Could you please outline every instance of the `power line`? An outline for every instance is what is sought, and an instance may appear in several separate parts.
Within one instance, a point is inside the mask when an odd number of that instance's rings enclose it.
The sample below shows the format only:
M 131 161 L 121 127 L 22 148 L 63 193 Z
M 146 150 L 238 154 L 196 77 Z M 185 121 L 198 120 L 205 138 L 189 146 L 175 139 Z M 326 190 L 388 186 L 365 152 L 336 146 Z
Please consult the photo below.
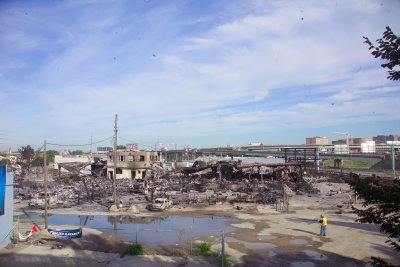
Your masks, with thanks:
M 78 146 L 80 147 L 87 146 L 103 142 L 111 139 L 115 137 L 113 136 L 110 137 L 96 142 L 92 142 L 87 144 L 61 144 L 51 143 L 47 143 L 48 145 L 59 146 Z
M 43 149 L 41 148 L 44 148 L 44 145 L 41 146 L 41 147 L 36 150 L 39 152 Z

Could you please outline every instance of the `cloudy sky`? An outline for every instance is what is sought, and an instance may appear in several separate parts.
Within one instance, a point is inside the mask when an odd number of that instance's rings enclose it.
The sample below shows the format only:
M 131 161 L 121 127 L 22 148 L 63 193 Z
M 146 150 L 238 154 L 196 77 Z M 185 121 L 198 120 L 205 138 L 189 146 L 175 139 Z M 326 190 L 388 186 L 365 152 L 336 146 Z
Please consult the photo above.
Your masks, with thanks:
M 61 144 L 83 144 L 105 139 L 113 135 L 114 117 L 118 113 L 120 144 L 135 142 L 150 146 L 157 142 L 196 147 L 206 147 L 231 144 L 239 145 L 251 142 L 263 142 L 267 144 L 304 144 L 306 137 L 325 135 L 332 141 L 345 137 L 334 132 L 349 132 L 352 137 L 370 137 L 380 134 L 400 134 L 400 83 L 387 80 L 387 72 L 379 66 L 382 62 L 370 55 L 362 36 L 367 36 L 372 40 L 380 38 L 388 25 L 396 34 L 400 35 L 400 1 L 284 1 L 208 0 L 62 1 L 44 1 L 0 1 L 0 8 L 0 149 L 17 148 L 22 145 L 41 146 L 44 141 Z M 109 140 L 97 145 L 109 146 L 113 143 Z

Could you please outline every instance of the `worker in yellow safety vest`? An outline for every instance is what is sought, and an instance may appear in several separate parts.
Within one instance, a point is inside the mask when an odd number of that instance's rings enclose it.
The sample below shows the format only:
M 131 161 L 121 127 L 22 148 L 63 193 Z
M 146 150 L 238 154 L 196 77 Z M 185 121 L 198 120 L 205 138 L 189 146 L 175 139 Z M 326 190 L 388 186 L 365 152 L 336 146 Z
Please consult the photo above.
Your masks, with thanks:
M 326 227 L 328 222 L 327 218 L 323 215 L 319 216 L 322 218 L 319 221 L 321 225 L 320 231 L 320 235 L 322 236 L 326 236 Z

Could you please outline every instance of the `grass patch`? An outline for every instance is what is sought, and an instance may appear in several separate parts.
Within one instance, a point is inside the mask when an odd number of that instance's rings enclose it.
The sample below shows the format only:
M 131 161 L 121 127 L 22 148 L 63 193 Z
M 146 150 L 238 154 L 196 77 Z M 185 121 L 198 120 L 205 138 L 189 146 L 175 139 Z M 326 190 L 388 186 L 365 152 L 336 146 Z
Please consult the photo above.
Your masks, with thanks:
M 377 163 L 366 161 L 347 160 L 343 160 L 343 165 L 341 166 L 342 168 L 351 169 L 369 169 L 374 165 Z M 323 166 L 328 167 L 334 167 L 334 160 L 325 160 L 323 164 Z
M 221 255 L 217 252 L 213 252 L 212 255 L 217 264 L 217 266 L 220 266 L 221 262 L 222 258 L 221 260 Z M 226 253 L 224 256 L 224 264 L 223 262 L 224 267 L 228 267 L 229 265 L 228 255 Z
M 142 255 L 146 254 L 146 251 L 143 245 L 141 244 L 133 244 L 129 249 L 127 253 L 129 255 Z
M 186 250 L 177 249 L 173 249 L 171 252 L 171 256 L 180 257 L 185 257 L 189 256 L 188 252 L 184 251 Z

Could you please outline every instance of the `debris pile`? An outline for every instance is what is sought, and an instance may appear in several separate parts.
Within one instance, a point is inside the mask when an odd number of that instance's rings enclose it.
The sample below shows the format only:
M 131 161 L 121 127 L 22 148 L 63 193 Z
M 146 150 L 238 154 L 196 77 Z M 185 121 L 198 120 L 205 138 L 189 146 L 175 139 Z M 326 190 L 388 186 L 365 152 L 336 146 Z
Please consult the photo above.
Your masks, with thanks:
M 143 207 L 147 207 L 151 210 L 164 210 L 172 205 L 188 205 L 202 203 L 211 205 L 222 202 L 235 203 L 247 202 L 251 203 L 274 204 L 284 202 L 288 207 L 288 197 L 293 196 L 294 190 L 298 193 L 304 191 L 311 194 L 315 188 L 311 186 L 303 186 L 327 180 L 327 177 L 315 177 L 303 176 L 306 167 L 300 163 L 244 163 L 240 161 L 228 160 L 222 160 L 213 162 L 197 161 L 190 167 L 183 167 L 172 169 L 164 168 L 157 164 L 150 164 L 144 177 L 140 179 L 117 179 L 116 184 L 117 199 L 114 199 L 112 180 L 106 176 L 106 164 L 97 162 L 94 169 L 91 173 L 86 171 L 87 164 L 77 163 L 65 163 L 60 166 L 70 171 L 66 173 L 58 173 L 58 176 L 52 176 L 48 188 L 48 200 L 49 208 L 56 207 L 70 207 L 87 203 L 97 203 L 114 212 L 123 211 L 129 213 L 138 213 Z M 43 207 L 45 197 L 43 191 L 44 186 L 42 181 L 26 181 L 22 180 L 16 189 L 18 198 L 28 200 L 34 208 Z M 116 200 L 122 207 L 114 205 Z M 163 198 L 162 205 L 156 204 Z

